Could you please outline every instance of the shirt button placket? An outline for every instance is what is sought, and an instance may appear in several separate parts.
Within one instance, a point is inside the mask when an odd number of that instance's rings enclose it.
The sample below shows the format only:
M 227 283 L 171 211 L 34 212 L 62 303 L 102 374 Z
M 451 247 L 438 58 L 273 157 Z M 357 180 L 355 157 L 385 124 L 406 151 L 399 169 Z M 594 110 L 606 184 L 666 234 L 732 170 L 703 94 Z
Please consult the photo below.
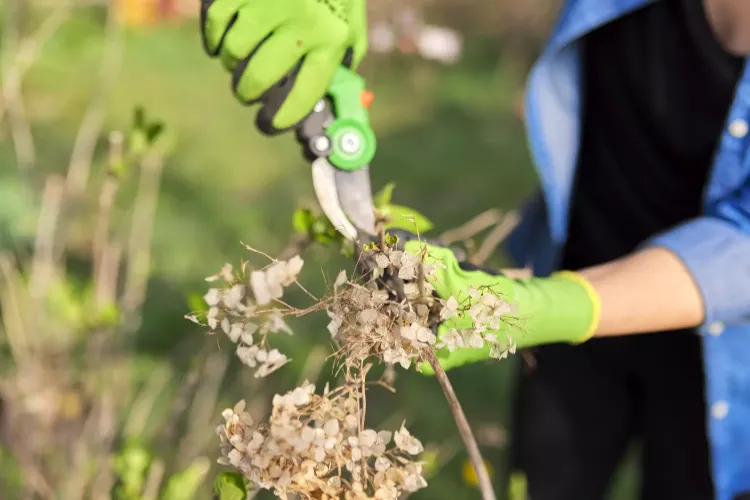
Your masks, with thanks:
M 736 138 L 742 138 L 746 136 L 748 132 L 748 125 L 746 121 L 741 119 L 735 119 L 730 123 L 728 128 L 730 135 Z
M 713 403 L 710 410 L 711 415 L 714 419 L 718 420 L 722 420 L 726 418 L 729 412 L 729 406 L 728 401 L 720 400 Z
M 724 331 L 725 327 L 723 323 L 718 321 L 717 321 L 710 323 L 707 327 L 707 331 L 710 335 L 714 336 L 718 336 L 722 334 Z

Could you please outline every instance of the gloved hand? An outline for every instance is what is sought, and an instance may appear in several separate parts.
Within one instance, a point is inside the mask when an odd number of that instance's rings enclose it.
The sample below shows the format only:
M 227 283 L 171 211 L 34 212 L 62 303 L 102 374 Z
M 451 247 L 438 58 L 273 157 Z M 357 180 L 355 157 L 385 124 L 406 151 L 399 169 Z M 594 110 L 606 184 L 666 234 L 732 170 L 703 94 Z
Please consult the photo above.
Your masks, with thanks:
M 366 7 L 365 0 L 202 0 L 202 30 L 205 49 L 212 56 L 219 56 L 224 66 L 233 73 L 234 90 L 237 98 L 248 105 L 257 102 L 288 74 L 298 68 L 291 92 L 270 119 L 273 129 L 282 130 L 294 126 L 311 112 L 315 104 L 325 93 L 339 65 L 344 64 L 355 70 L 367 50 Z
M 437 262 L 435 277 L 430 281 L 439 297 L 446 300 L 453 296 L 461 307 L 457 316 L 440 323 L 437 334 L 439 339 L 450 333 L 452 329 L 471 329 L 474 323 L 466 306 L 476 304 L 476 299 L 469 296 L 468 291 L 470 287 L 480 291 L 489 290 L 510 304 L 514 309 L 500 320 L 497 330 L 490 330 L 502 344 L 508 336 L 518 348 L 529 347 L 558 342 L 579 343 L 589 339 L 593 334 L 598 324 L 600 304 L 597 293 L 583 277 L 574 272 L 560 272 L 546 278 L 512 279 L 499 274 L 491 274 L 482 270 L 473 270 L 459 262 L 451 250 L 411 239 L 404 244 L 405 251 L 419 256 L 425 247 L 427 252 L 426 262 Z M 435 354 L 445 370 L 469 363 L 490 359 L 490 347 L 477 348 L 465 347 L 449 352 L 448 348 L 438 349 Z M 420 367 L 423 374 L 434 374 L 429 364 L 423 363 Z

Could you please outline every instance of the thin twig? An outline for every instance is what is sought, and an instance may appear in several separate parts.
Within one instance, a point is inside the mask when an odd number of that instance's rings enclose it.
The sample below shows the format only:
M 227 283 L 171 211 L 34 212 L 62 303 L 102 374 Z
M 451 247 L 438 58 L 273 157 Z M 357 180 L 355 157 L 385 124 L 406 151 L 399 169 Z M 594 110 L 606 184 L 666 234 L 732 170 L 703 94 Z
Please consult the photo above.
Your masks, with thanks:
M 116 11 L 116 3 L 112 2 L 108 10 L 104 52 L 101 63 L 98 87 L 85 112 L 84 117 L 75 140 L 68 168 L 66 183 L 68 194 L 71 198 L 76 199 L 83 193 L 87 185 L 94 151 L 103 123 L 106 111 L 107 100 L 112 89 L 116 83 L 121 66 L 124 52 L 124 38 L 122 26 Z
M 37 300 L 42 298 L 56 275 L 55 262 L 55 246 L 58 224 L 64 197 L 64 184 L 61 175 L 54 174 L 47 177 L 44 189 L 41 208 L 37 224 L 35 246 L 31 268 L 30 289 L 30 295 L 32 299 Z
M 292 236 L 290 243 L 279 253 L 278 260 L 288 260 L 297 255 L 301 255 L 305 251 L 315 242 L 309 235 L 300 235 L 296 234 Z
M 163 157 L 159 154 L 146 154 L 142 162 L 140 182 L 134 205 L 128 248 L 127 260 L 128 264 L 122 302 L 124 312 L 135 314 L 141 307 L 145 298 L 146 289 L 150 273 L 151 257 L 151 245 L 163 165 Z M 134 320 L 133 328 L 140 322 L 140 318 L 130 318 Z
M 502 213 L 499 209 L 493 208 L 481 213 L 459 227 L 449 230 L 440 235 L 439 238 L 444 244 L 450 244 L 458 241 L 462 241 L 470 239 L 480 232 L 500 222 L 503 218 Z
M 165 474 L 165 465 L 163 460 L 157 458 L 152 463 L 148 473 L 142 495 L 142 500 L 156 500 Z
M 13 61 L 8 64 L 4 76 L 19 83 L 23 81 L 24 76 L 38 58 L 39 53 L 47 41 L 53 36 L 69 17 L 70 9 L 70 2 L 66 0 L 56 0 L 55 10 L 45 19 L 39 28 L 34 34 L 17 44 L 12 39 L 18 36 L 18 25 L 14 16 L 14 12 L 18 7 L 11 6 L 6 10 L 7 16 L 6 35 L 4 39 L 3 46 L 8 53 L 4 55 L 3 59 L 9 58 L 15 44 L 19 46 L 13 57 Z M 1 123 L 9 102 L 0 100 L 0 121 Z
M 109 137 L 109 171 L 101 190 L 99 200 L 99 208 L 93 240 L 94 281 L 96 301 L 98 306 L 115 303 L 121 252 L 121 247 L 119 243 L 110 241 L 110 232 L 111 216 L 120 183 L 119 176 L 115 170 L 122 160 L 123 135 L 118 132 L 112 132 Z
M 0 254 L 0 294 L 0 308 L 3 312 L 2 317 L 2 325 L 11 354 L 19 372 L 24 371 L 31 361 L 33 356 L 29 342 L 31 336 L 29 330 L 29 314 L 28 305 L 25 300 L 26 296 L 23 292 L 23 286 L 18 272 L 14 263 L 7 254 Z
M 514 229 L 516 228 L 520 221 L 520 215 L 515 211 L 507 213 L 485 239 L 478 250 L 469 259 L 472 264 L 479 265 L 484 264 L 489 257 L 494 253 L 497 248 Z
M 479 448 L 465 415 L 447 375 L 431 349 L 425 349 L 426 357 L 434 372 L 449 405 L 450 409 L 458 428 L 459 432 L 477 476 L 479 487 L 483 500 L 495 500 L 496 497 Z
M 187 429 L 179 445 L 179 451 L 177 461 L 180 466 L 186 465 L 181 462 L 197 455 L 211 437 L 204 432 L 209 427 L 216 412 L 221 386 L 224 380 L 229 361 L 226 356 L 216 353 L 207 358 L 202 375 L 199 380 L 199 384 L 194 394 L 193 400 L 187 413 Z

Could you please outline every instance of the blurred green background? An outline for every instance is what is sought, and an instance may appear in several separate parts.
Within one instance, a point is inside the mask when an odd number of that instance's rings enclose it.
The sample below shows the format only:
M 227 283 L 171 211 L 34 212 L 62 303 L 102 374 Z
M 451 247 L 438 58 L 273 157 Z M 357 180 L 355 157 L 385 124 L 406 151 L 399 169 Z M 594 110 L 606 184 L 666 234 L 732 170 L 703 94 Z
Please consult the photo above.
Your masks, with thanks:
M 88 480 L 110 464 L 95 457 L 128 456 L 123 450 L 147 450 L 151 468 L 132 480 L 146 482 L 155 466 L 164 466 L 164 477 L 198 463 L 199 478 L 213 476 L 196 457 L 205 456 L 213 463 L 219 452 L 212 428 L 220 422 L 220 410 L 245 397 L 261 415 L 273 393 L 286 391 L 306 376 L 322 384 L 330 375 L 325 314 L 291 321 L 296 336 L 278 339 L 295 362 L 260 383 L 242 372 L 226 339 L 210 338 L 182 317 L 207 288 L 203 279 L 228 262 L 237 265 L 242 258 L 263 264 L 241 246 L 240 241 L 273 255 L 283 249 L 292 232 L 291 217 L 294 209 L 314 202 L 308 170 L 291 136 L 265 138 L 254 129 L 254 110 L 238 105 L 229 89 L 229 76 L 202 51 L 196 18 L 144 19 L 137 13 L 122 33 L 107 36 L 107 7 L 99 5 L 70 8 L 24 63 L 24 41 L 47 28 L 60 3 L 5 0 L 2 9 L 3 118 L 0 124 L 0 252 L 13 260 L 23 277 L 33 257 L 44 182 L 47 174 L 66 174 L 82 122 L 94 134 L 90 181 L 86 193 L 58 241 L 66 250 L 69 288 L 77 290 L 91 278 L 93 219 L 84 214 L 94 211 L 107 178 L 107 138 L 112 130 L 130 134 L 136 107 L 166 126 L 160 142 L 166 147 L 151 236 L 148 287 L 131 340 L 115 343 L 108 359 L 96 366 L 71 363 L 56 366 L 51 379 L 67 380 L 58 391 L 78 402 L 68 414 L 59 394 L 47 411 L 45 436 L 60 441 L 38 444 L 39 450 L 67 447 L 66 421 L 80 421 L 76 432 L 98 433 L 84 422 L 103 394 L 115 399 L 111 450 L 78 462 L 66 455 L 49 461 L 45 456 L 18 458 L 21 435 L 16 420 L 19 393 L 29 395 L 12 342 L 2 340 L 3 407 L 0 498 L 31 498 L 76 498 L 77 489 L 48 484 L 55 493 L 46 497 L 34 470 L 65 469 L 63 476 L 80 474 Z M 418 209 L 436 223 L 436 233 L 455 227 L 489 208 L 513 209 L 534 189 L 536 181 L 529 161 L 518 104 L 525 76 L 554 15 L 553 2 L 530 2 L 534 7 L 508 1 L 465 3 L 438 0 L 422 3 L 384 2 L 372 19 L 390 19 L 411 5 L 428 20 L 457 30 L 463 37 L 462 55 L 454 65 L 427 60 L 408 49 L 370 56 L 361 69 L 376 97 L 371 114 L 380 145 L 372 169 L 374 188 L 395 182 L 394 201 Z M 436 381 L 400 372 L 394 394 L 375 389 L 368 399 L 372 424 L 396 427 L 403 421 L 438 457 L 429 488 L 413 497 L 438 500 L 480 498 L 463 473 L 466 457 Z M 519 357 L 499 363 L 457 370 L 451 377 L 493 470 L 500 498 L 506 498 L 514 379 L 520 363 Z M 317 246 L 306 252 L 302 283 L 321 293 L 328 279 L 349 262 Z M 112 219 L 127 231 L 139 182 L 135 167 L 122 176 Z M 93 326 L 66 345 L 68 360 L 90 344 Z M 22 112 L 13 113 L 13 88 L 20 60 L 28 69 L 19 81 Z M 35 337 L 34 328 L 55 330 L 62 324 L 54 320 L 28 327 L 24 335 Z M 70 292 L 65 307 L 87 310 L 78 292 Z M 37 350 L 40 365 L 60 354 L 43 346 Z M 24 140 L 25 125 L 33 136 L 33 160 L 23 169 L 30 148 Z M 84 381 L 100 376 L 103 381 L 125 377 L 116 385 L 103 382 L 90 390 Z M 208 498 L 211 481 L 205 481 L 195 498 Z M 300 293 L 288 299 L 304 306 L 307 297 Z M 110 326 L 105 335 L 132 335 Z M 3 320 L 15 314 L 5 301 Z M 117 474 L 108 481 L 121 485 L 128 482 Z M 629 487 L 620 488 L 618 498 L 629 498 Z

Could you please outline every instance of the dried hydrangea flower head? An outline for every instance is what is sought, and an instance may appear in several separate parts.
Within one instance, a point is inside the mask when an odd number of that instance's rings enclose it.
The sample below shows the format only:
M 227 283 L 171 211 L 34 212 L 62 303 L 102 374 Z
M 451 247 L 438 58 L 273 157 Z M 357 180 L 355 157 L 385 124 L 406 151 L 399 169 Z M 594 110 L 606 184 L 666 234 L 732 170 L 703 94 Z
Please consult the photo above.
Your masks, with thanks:
M 369 281 L 364 284 L 347 280 L 343 270 L 335 282 L 334 293 L 327 310 L 330 321 L 328 328 L 333 338 L 341 344 L 342 352 L 338 355 L 352 364 L 359 363 L 370 357 L 375 357 L 388 364 L 397 364 L 406 369 L 425 360 L 425 349 L 483 348 L 489 346 L 493 357 L 505 357 L 516 348 L 510 337 L 500 342 L 492 331 L 497 331 L 511 309 L 508 303 L 490 289 L 468 290 L 469 300 L 461 305 L 453 295 L 445 301 L 434 296 L 434 288 L 430 283 L 435 277 L 437 262 L 425 262 L 425 255 L 414 255 L 398 250 L 395 240 L 390 244 L 368 245 L 361 257 L 368 262 L 364 267 L 369 271 Z M 454 328 L 437 340 L 434 333 L 435 325 L 465 313 L 473 320 L 466 328 Z
M 403 426 L 393 433 L 364 428 L 361 424 L 361 385 L 350 383 L 332 390 L 325 389 L 322 394 L 316 394 L 314 386 L 306 382 L 289 393 L 274 396 L 272 412 L 268 422 L 257 424 L 244 410 L 244 401 L 223 412 L 225 423 L 216 429 L 221 442 L 222 457 L 220 463 L 233 466 L 247 478 L 254 489 L 268 489 L 284 500 L 294 494 L 302 498 L 361 499 L 396 500 L 403 492 L 414 492 L 426 486 L 421 464 L 414 458 L 423 451 L 422 444 Z
M 227 264 L 215 275 L 208 277 L 206 281 L 223 285 L 209 289 L 203 298 L 209 308 L 205 318 L 205 323 L 213 334 L 220 330 L 236 345 L 236 354 L 243 364 L 254 369 L 256 377 L 264 377 L 277 370 L 289 361 L 286 355 L 269 346 L 268 334 L 281 332 L 292 334 L 291 330 L 283 319 L 284 307 L 272 307 L 273 302 L 281 299 L 285 288 L 295 283 L 298 275 L 303 267 L 303 261 L 298 255 L 287 261 L 276 261 L 264 269 L 250 271 L 249 276 L 244 265 L 239 273 L 235 273 L 231 265 Z M 203 325 L 202 319 L 194 314 L 187 317 L 193 321 Z

